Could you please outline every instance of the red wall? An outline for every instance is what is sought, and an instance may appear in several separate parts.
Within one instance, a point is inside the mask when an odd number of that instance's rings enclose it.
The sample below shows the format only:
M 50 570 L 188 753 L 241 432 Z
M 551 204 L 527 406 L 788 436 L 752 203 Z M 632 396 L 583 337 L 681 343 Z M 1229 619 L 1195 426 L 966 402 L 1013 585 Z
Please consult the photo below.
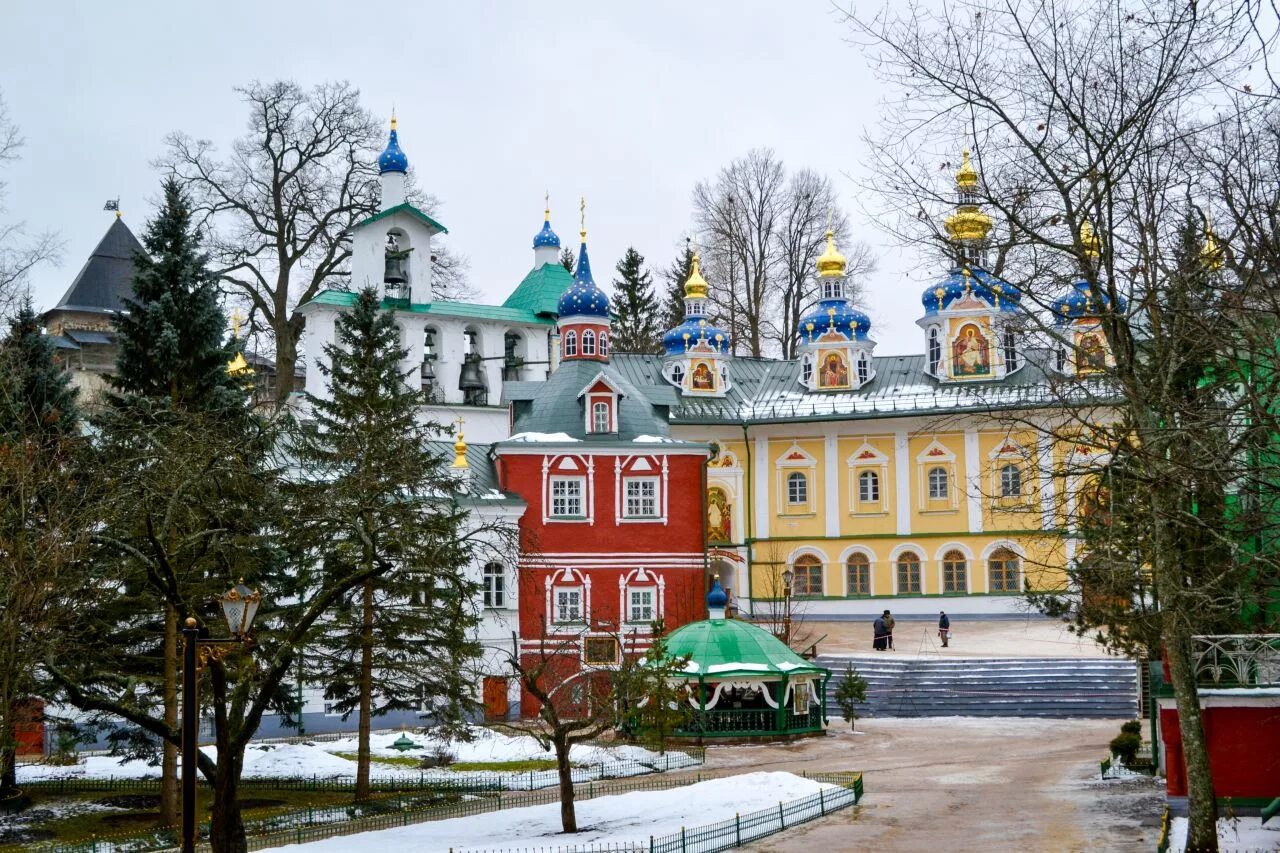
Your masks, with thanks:
M 1212 706 L 1201 709 L 1215 793 L 1218 798 L 1273 798 L 1280 793 L 1280 707 L 1234 706 Z M 1187 796 L 1187 783 L 1176 708 L 1161 708 L 1161 735 L 1165 750 L 1167 790 L 1168 796 Z

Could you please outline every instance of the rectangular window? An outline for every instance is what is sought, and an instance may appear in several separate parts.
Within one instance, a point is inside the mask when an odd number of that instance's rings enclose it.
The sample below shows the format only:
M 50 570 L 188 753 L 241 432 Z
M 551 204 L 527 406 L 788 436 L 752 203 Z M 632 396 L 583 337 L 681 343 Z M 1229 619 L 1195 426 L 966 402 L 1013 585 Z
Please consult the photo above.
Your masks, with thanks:
M 934 467 L 928 471 L 928 495 L 930 500 L 946 500 L 949 496 L 949 473 L 944 467 Z
M 556 588 L 555 593 L 555 622 L 560 623 L 582 622 L 582 592 L 580 588 Z
M 629 608 L 628 621 L 635 623 L 645 623 L 652 622 L 654 618 L 654 589 L 631 589 L 629 596 Z
M 874 504 L 880 502 L 880 484 L 877 472 L 871 471 L 863 471 L 858 478 L 858 499 L 860 503 L 867 503 Z
M 551 517 L 576 518 L 584 517 L 583 504 L 583 479 L 577 478 L 552 477 L 550 484 L 551 488 Z
M 611 427 L 610 408 L 608 403 L 603 401 L 597 401 L 592 404 L 592 431 L 595 433 L 607 433 L 611 431 Z
M 793 594 L 797 596 L 819 596 L 823 594 L 823 567 L 821 563 L 813 562 L 797 562 L 794 567 Z
M 505 608 L 505 567 L 498 563 L 491 563 L 484 566 L 483 584 L 484 607 L 489 608 Z
M 657 478 L 629 478 L 624 481 L 625 491 L 624 518 L 658 518 L 657 501 Z
M 613 637 L 587 637 L 584 644 L 584 662 L 593 665 L 612 665 L 617 663 L 617 643 Z

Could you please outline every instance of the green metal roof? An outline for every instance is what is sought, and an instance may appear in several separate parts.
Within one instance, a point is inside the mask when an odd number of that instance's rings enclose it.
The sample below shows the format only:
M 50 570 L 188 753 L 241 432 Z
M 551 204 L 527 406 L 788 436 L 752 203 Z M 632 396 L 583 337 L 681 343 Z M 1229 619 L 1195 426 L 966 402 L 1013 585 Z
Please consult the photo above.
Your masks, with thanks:
M 763 628 L 738 619 L 700 621 L 683 626 L 670 634 L 667 640 L 668 655 L 676 659 L 689 655 L 685 670 L 689 674 L 714 679 L 743 676 L 777 678 L 799 674 L 829 675 L 829 670 L 803 658 Z
M 529 311 L 501 306 L 493 306 L 470 303 L 443 301 L 427 303 L 410 303 L 406 300 L 391 298 L 383 298 L 381 307 L 385 310 L 407 311 L 413 313 L 470 319 L 491 320 L 545 326 L 553 325 L 554 321 Z M 342 307 L 349 307 L 354 304 L 358 294 L 350 291 L 325 290 L 316 295 L 308 304 L 332 305 Z
M 530 401 L 516 409 L 512 433 L 564 433 L 576 439 L 630 441 L 641 435 L 664 437 L 670 436 L 670 428 L 665 418 L 660 416 L 645 396 L 611 364 L 592 361 L 571 359 L 562 362 L 546 382 L 503 383 L 503 402 L 515 400 Z M 618 432 L 607 437 L 586 435 L 584 401 L 579 397 L 583 389 L 602 374 L 620 393 L 618 416 Z
M 414 216 L 433 228 L 439 233 L 448 233 L 447 228 L 417 208 L 407 202 L 387 209 L 371 216 L 352 227 L 358 228 L 401 212 L 407 213 Z
M 529 272 L 517 287 L 503 303 L 504 307 L 531 311 L 537 314 L 557 315 L 558 311 L 558 303 L 561 296 L 573 283 L 573 277 L 560 263 L 547 263 Z

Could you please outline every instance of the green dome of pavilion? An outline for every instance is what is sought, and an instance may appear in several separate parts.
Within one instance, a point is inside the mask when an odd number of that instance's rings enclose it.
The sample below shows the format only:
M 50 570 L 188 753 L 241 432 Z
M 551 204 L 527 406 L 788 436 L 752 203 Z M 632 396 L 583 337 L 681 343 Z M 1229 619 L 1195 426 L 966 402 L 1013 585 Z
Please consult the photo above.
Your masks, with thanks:
M 671 633 L 667 641 L 668 654 L 675 658 L 690 656 L 684 670 L 688 675 L 719 679 L 731 676 L 765 678 L 803 674 L 826 675 L 830 671 L 803 658 L 765 629 L 738 619 L 713 619 L 688 624 Z

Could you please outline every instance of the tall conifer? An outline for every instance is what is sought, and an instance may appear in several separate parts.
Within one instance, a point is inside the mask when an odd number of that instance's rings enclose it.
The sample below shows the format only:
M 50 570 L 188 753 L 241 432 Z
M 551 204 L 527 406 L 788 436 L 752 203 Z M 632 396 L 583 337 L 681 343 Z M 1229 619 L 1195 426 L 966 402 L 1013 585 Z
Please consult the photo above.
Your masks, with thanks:
M 574 273 L 576 262 L 576 257 L 572 249 L 564 247 L 560 255 L 559 262 L 571 275 Z
M 663 329 L 673 329 L 682 323 L 685 315 L 684 298 L 684 286 L 691 273 L 694 253 L 691 247 L 687 246 L 664 272 L 666 283 L 663 306 Z
M 619 277 L 613 280 L 614 295 L 612 302 L 616 315 L 613 325 L 613 350 L 620 352 L 655 354 L 660 352 L 661 329 L 659 325 L 661 310 L 654 297 L 651 273 L 644 266 L 644 258 L 633 247 L 629 247 L 623 257 L 615 267 Z

